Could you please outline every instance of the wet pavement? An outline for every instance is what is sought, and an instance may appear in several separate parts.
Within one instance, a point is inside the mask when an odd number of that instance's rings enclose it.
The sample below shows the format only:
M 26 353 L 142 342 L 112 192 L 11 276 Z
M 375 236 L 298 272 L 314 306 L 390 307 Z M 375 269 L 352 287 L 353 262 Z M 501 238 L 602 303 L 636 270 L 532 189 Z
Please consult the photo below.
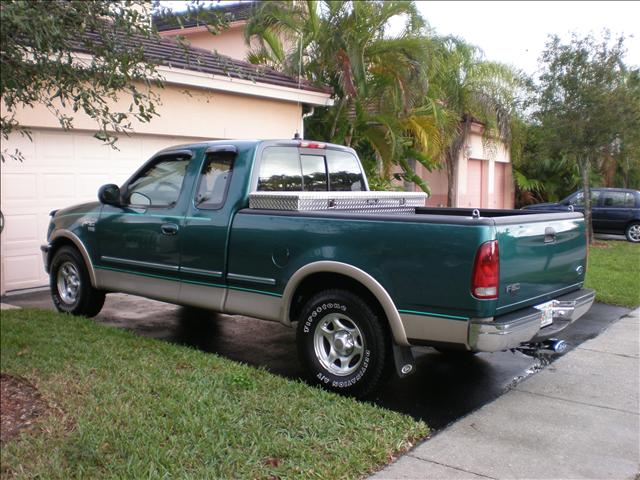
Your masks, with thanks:
M 245 317 L 217 314 L 180 307 L 124 294 L 110 294 L 101 313 L 95 319 L 107 325 L 128 329 L 142 335 L 182 344 L 217 354 L 236 361 L 263 367 L 271 372 L 291 378 L 303 378 L 303 370 L 297 359 L 294 330 L 275 323 Z M 416 373 L 404 379 L 392 378 L 372 400 L 375 404 L 425 420 L 432 429 L 439 430 L 452 422 L 500 396 L 525 378 L 546 366 L 561 355 L 538 359 L 516 352 L 485 353 L 462 358 L 450 357 L 427 347 L 413 349 L 416 360 Z M 563 354 L 585 341 L 595 337 L 608 326 L 627 313 L 629 309 L 596 303 L 587 314 L 564 331 L 559 337 L 567 342 L 569 347 Z M 4 297 L 1 301 L 19 306 L 53 309 L 48 290 Z

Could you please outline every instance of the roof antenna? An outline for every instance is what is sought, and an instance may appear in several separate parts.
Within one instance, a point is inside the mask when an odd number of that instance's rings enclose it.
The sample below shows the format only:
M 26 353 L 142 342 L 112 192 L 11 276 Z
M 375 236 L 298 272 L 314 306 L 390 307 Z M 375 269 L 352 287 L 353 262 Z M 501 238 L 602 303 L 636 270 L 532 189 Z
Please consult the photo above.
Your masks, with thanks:
M 300 135 L 298 131 L 297 131 L 294 133 L 293 140 L 298 140 L 300 139 Z

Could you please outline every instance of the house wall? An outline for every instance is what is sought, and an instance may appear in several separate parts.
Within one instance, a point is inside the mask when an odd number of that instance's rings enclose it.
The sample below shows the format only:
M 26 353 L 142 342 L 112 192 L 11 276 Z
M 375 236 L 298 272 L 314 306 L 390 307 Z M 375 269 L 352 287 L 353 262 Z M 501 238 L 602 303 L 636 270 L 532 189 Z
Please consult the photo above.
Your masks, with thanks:
M 165 32 L 160 32 L 161 36 L 170 38 L 179 35 L 183 36 L 191 46 L 217 52 L 220 54 L 228 56 L 238 60 L 246 61 L 246 57 L 249 49 L 245 42 L 243 30 L 246 22 L 234 22 L 226 29 L 215 35 L 211 34 L 206 28 L 200 27 L 186 28 L 182 30 L 173 30 Z
M 468 138 L 466 147 L 460 153 L 458 161 L 457 192 L 456 207 L 499 208 L 514 208 L 514 191 L 510 160 L 510 152 L 507 145 L 501 141 L 483 138 L 482 126 L 474 125 Z
M 455 207 L 466 208 L 470 207 L 479 208 L 504 208 L 508 209 L 514 207 L 514 189 L 510 159 L 510 153 L 505 143 L 483 139 L 483 132 L 481 126 L 475 125 L 472 130 L 467 141 L 467 148 L 463 148 L 459 156 L 456 197 Z M 442 207 L 447 205 L 448 187 L 448 181 L 445 167 L 430 172 L 420 164 L 416 162 L 414 168 L 416 173 L 429 185 L 431 192 L 427 201 L 427 206 Z M 416 191 L 421 190 L 414 184 L 411 188 Z M 397 172 L 402 171 L 398 167 Z
M 180 86 L 168 85 L 164 88 L 155 90 L 161 97 L 161 104 L 157 108 L 159 116 L 147 124 L 133 120 L 132 125 L 136 133 L 145 134 L 210 138 L 234 138 L 238 139 L 257 138 L 290 138 L 300 127 L 302 108 L 300 104 L 271 99 L 196 89 L 186 89 Z M 42 104 L 31 108 L 24 108 L 18 112 L 17 119 L 20 124 L 31 127 L 60 128 L 58 121 Z M 74 128 L 81 130 L 97 130 L 95 122 L 84 113 L 74 115 Z M 128 103 L 124 100 L 111 105 L 121 111 L 127 111 Z M 60 107 L 63 112 L 73 116 L 72 110 Z M 2 108 L 3 116 L 6 109 Z

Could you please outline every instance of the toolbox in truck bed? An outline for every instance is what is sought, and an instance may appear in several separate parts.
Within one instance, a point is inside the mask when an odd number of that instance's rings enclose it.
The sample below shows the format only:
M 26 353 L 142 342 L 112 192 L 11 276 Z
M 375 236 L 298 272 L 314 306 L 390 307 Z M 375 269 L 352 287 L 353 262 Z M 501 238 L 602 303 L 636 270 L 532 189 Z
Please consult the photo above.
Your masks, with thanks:
M 249 207 L 253 209 L 292 211 L 309 211 L 332 210 L 349 212 L 394 213 L 415 213 L 415 208 L 424 206 L 427 197 L 425 193 L 417 192 L 320 192 L 296 191 L 294 192 L 255 192 L 250 194 Z

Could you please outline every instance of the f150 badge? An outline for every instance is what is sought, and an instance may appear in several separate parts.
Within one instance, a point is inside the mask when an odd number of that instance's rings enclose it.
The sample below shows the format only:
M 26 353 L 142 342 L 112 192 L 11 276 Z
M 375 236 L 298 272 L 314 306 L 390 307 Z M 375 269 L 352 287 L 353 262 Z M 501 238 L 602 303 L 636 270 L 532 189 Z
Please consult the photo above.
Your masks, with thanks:
M 510 284 L 506 286 L 505 291 L 506 289 L 506 293 L 513 295 L 517 294 L 517 293 L 520 289 L 520 283 L 513 283 L 515 284 Z

